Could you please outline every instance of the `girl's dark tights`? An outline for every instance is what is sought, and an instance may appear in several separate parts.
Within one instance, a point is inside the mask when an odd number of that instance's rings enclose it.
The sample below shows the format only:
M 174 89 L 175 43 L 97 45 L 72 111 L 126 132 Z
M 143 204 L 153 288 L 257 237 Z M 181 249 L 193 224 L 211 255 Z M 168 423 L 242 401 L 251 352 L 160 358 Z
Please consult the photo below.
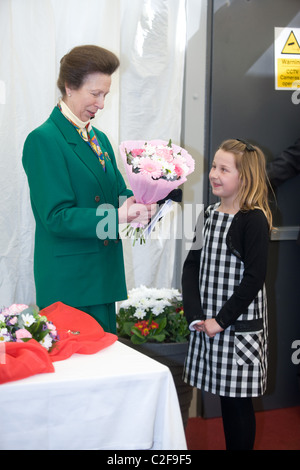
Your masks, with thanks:
M 220 397 L 223 423 L 226 445 L 226 450 L 252 450 L 254 445 L 256 426 L 255 415 L 252 400 L 251 398 Z

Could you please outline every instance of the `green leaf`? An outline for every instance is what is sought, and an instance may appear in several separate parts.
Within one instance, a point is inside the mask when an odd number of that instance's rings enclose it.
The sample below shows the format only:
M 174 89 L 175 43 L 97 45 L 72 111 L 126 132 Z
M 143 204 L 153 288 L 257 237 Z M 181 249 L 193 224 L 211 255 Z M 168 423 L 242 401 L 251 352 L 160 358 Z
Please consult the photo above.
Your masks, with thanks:
M 157 334 L 152 337 L 151 339 L 154 339 L 159 342 L 163 342 L 164 341 L 166 336 L 165 335 L 164 333 L 160 333 L 162 334 Z
M 133 335 L 131 339 L 132 343 L 138 345 L 138 344 L 142 344 L 146 342 L 146 338 L 144 337 L 142 337 L 142 339 L 135 335 Z
M 141 339 L 142 339 L 146 338 L 143 336 L 138 328 L 133 326 L 131 330 L 132 333 Z
M 167 320 L 165 316 L 159 323 L 159 328 L 157 329 L 157 333 L 159 333 L 165 328 L 167 324 Z
M 131 336 L 131 331 L 134 326 L 134 322 L 129 322 L 124 324 L 123 330 L 126 335 Z

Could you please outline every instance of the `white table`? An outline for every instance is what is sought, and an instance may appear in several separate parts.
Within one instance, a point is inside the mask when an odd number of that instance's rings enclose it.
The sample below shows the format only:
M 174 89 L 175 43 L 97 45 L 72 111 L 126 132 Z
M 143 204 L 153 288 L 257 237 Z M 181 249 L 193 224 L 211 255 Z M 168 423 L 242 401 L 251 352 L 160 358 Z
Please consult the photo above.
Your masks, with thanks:
M 75 354 L 67 360 L 54 363 L 55 373 L 41 374 L 17 381 L 0 385 L 0 449 L 7 450 L 17 449 L 22 450 L 132 450 L 160 449 L 171 450 L 186 450 L 186 441 L 176 392 L 172 376 L 168 368 L 140 353 L 116 341 L 116 343 L 94 355 L 81 355 Z

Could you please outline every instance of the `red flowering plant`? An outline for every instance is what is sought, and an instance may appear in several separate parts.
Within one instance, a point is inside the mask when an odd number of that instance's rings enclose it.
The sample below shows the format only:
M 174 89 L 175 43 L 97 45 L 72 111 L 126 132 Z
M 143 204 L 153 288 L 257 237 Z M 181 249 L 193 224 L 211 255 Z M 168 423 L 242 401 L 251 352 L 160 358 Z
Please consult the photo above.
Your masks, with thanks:
M 118 334 L 121 337 L 130 338 L 133 344 L 141 344 L 147 342 L 185 342 L 190 332 L 188 326 L 183 310 L 181 293 L 176 289 L 166 289 L 148 288 L 143 285 L 138 288 L 132 289 L 129 293 L 128 299 L 121 303 L 117 316 Z

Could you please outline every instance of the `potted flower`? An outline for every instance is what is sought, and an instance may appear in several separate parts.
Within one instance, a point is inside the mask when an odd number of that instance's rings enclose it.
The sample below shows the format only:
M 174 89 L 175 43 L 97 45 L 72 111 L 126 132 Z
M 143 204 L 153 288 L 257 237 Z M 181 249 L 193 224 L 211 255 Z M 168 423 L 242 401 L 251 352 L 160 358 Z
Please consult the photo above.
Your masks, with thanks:
M 187 341 L 189 334 L 189 329 L 184 314 L 182 302 L 182 297 L 179 291 L 175 289 L 166 289 L 148 288 L 144 286 L 130 290 L 128 299 L 122 302 L 117 316 L 118 332 L 121 337 L 129 338 L 133 344 L 142 344 L 148 342 L 182 343 Z
M 147 355 L 169 367 L 172 374 L 177 391 L 184 424 L 185 426 L 188 418 L 188 412 L 192 396 L 192 387 L 184 383 L 182 379 L 183 366 L 188 347 L 188 337 L 190 333 L 183 309 L 181 293 L 176 289 L 160 288 L 148 288 L 144 286 L 140 286 L 129 291 L 128 299 L 121 303 L 117 316 L 117 328 L 119 340 L 129 346 Z

